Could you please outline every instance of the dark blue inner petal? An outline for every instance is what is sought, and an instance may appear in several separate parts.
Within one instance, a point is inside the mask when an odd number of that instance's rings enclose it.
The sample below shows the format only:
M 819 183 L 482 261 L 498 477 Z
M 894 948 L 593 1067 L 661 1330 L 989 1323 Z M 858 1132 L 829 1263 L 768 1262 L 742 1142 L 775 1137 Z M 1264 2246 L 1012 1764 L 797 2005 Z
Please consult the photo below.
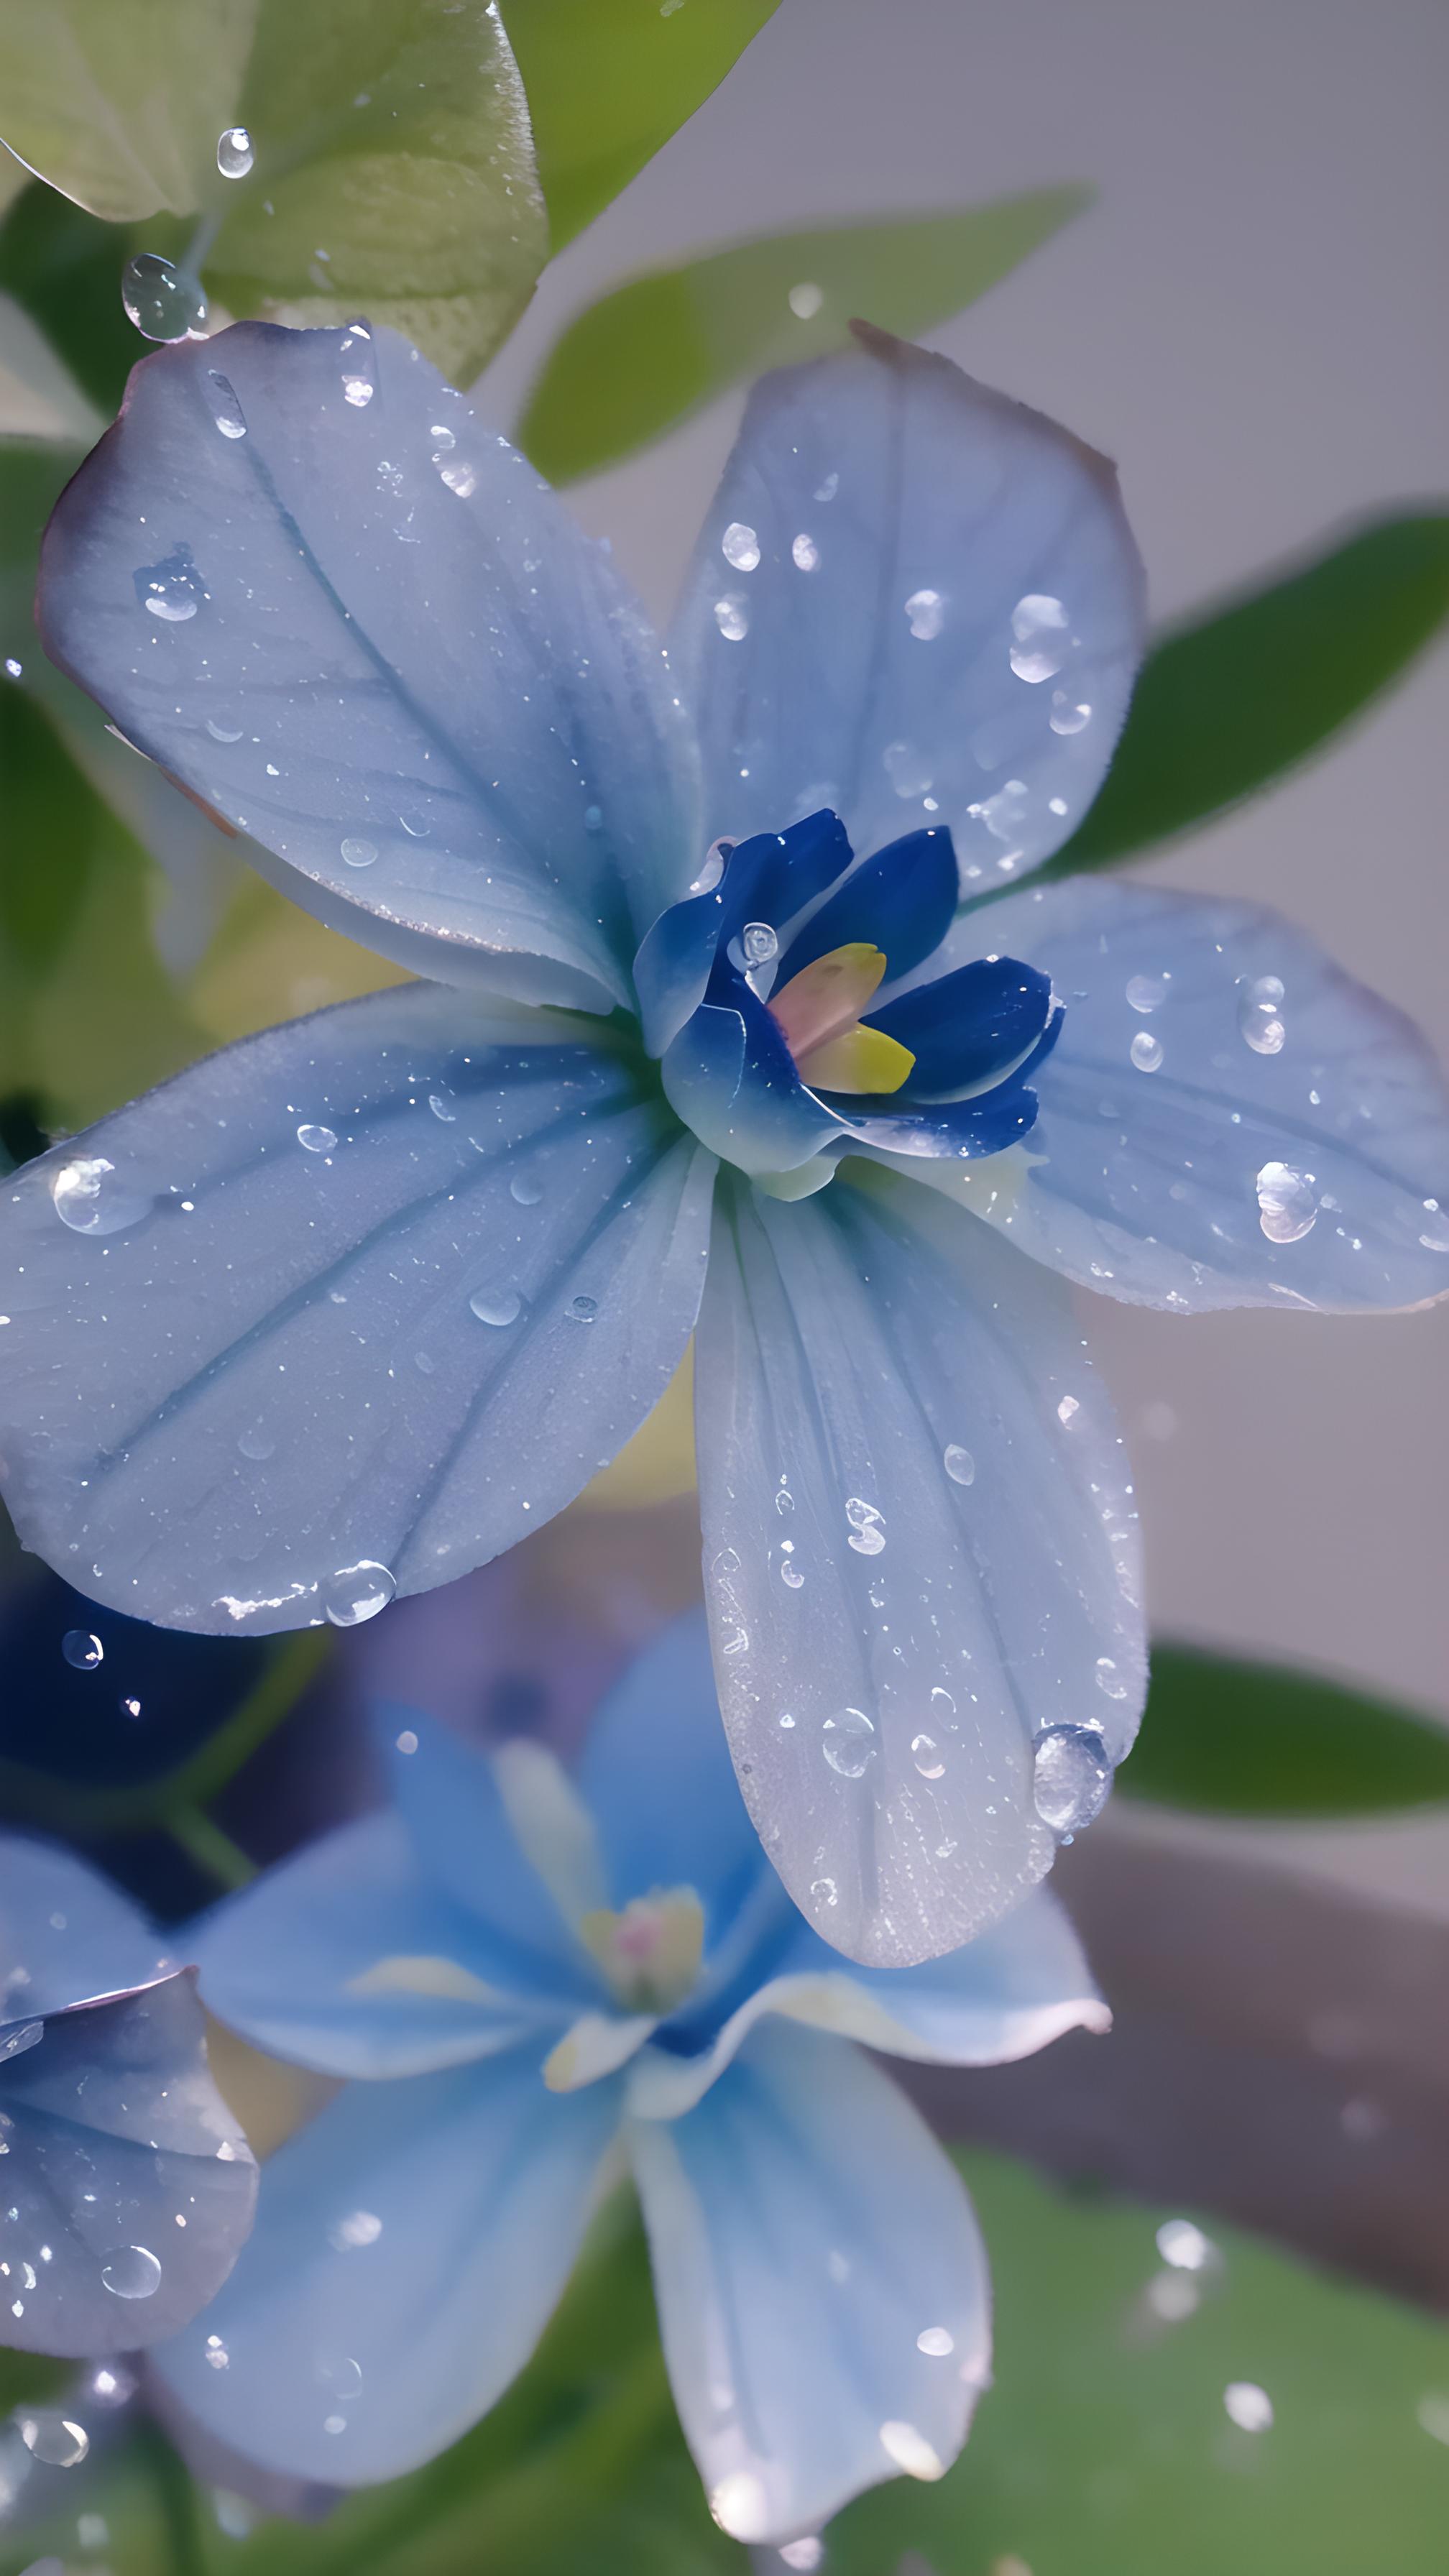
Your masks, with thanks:
M 737 844 L 728 858 L 722 888 L 722 937 L 731 938 L 749 922 L 760 921 L 777 930 L 783 928 L 804 905 L 819 896 L 851 865 L 853 853 L 843 825 L 834 813 L 825 809 L 786 827 L 782 833 L 759 834 Z
M 946 1100 L 1005 1076 L 1045 1034 L 1051 1014 L 1050 976 L 1009 957 L 976 960 L 869 1012 L 866 1021 L 910 1050 L 916 1061 L 899 1101 Z M 892 970 L 896 959 L 887 951 Z
M 712 1151 L 750 1173 L 796 1170 L 841 1126 L 840 1118 L 803 1085 L 781 1028 L 747 980 L 720 955 L 711 982 L 710 995 L 665 1051 L 660 1067 L 665 1094 L 678 1115 Z
M 1018 1080 L 964 1101 L 903 1106 L 882 1112 L 869 1111 L 862 1100 L 822 1095 L 848 1123 L 853 1136 L 886 1152 L 974 1158 L 999 1153 L 1027 1136 L 1035 1122 L 1038 1106 L 1036 1093 Z
M 791 944 L 781 968 L 782 979 L 800 972 L 805 966 L 847 942 L 870 941 L 884 951 L 892 977 L 909 972 L 935 952 L 949 928 L 959 901 L 958 868 L 951 835 L 945 828 L 925 828 L 887 845 L 859 866 L 813 916 Z

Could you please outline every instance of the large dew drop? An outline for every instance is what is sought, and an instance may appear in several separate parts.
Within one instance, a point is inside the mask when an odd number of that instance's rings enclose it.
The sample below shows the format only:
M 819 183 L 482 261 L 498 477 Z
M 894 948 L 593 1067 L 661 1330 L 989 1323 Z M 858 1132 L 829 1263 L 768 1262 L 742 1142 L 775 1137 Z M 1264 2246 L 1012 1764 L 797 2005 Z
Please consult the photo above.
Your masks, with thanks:
M 116 2249 L 105 2259 L 101 2274 L 103 2285 L 113 2296 L 130 2301 L 146 2299 L 154 2295 L 162 2279 L 162 2266 L 155 2254 L 145 2247 L 133 2245 Z
M 1112 1768 L 1102 1736 L 1096 1729 L 1065 1725 L 1046 1729 L 1037 1737 L 1034 1752 L 1033 1792 L 1036 1808 L 1043 1821 L 1057 1834 L 1073 1834 L 1091 1823 L 1103 1806 L 1111 1784 Z
M 340 1628 L 348 1628 L 365 1622 L 376 1616 L 394 1599 L 397 1589 L 396 1579 L 385 1565 L 375 1560 L 362 1560 L 338 1570 L 322 1585 L 322 1606 L 329 1623 Z
M 85 2460 L 90 2450 L 89 2436 L 83 2426 L 53 2408 L 23 2412 L 15 2420 L 26 2448 L 35 2459 L 47 2465 L 62 2468 L 77 2466 Z
M 253 167 L 254 152 L 250 134 L 245 126 L 235 125 L 224 130 L 219 137 L 216 149 L 217 168 L 222 176 L 230 180 L 237 180 L 247 176 Z
M 64 1164 L 51 1176 L 50 1189 L 53 1205 L 62 1222 L 74 1232 L 90 1235 L 106 1235 L 127 1229 L 140 1221 L 155 1204 L 149 1194 L 140 1193 L 117 1174 L 116 1167 L 105 1157 L 82 1158 Z
M 1318 1205 L 1314 1176 L 1279 1161 L 1269 1161 L 1258 1171 L 1255 1183 L 1263 1235 L 1273 1243 L 1292 1243 L 1305 1237 L 1317 1221 Z
M 88 1632 L 73 1630 L 63 1636 L 61 1649 L 64 1660 L 74 1669 L 88 1671 L 98 1668 L 103 1661 L 104 1649 L 99 1638 Z
M 1253 1052 L 1266 1056 L 1279 1054 L 1285 1045 L 1286 1029 L 1279 1012 L 1286 993 L 1281 978 L 1269 975 L 1239 985 L 1238 1026 L 1245 1042 Z
M 207 314 L 206 296 L 198 281 L 160 254 L 142 251 L 127 262 L 122 277 L 122 302 L 129 321 L 148 339 L 161 343 L 178 341 L 201 329 Z
M 856 1779 L 863 1775 L 878 1750 L 873 1722 L 860 1709 L 848 1708 L 826 1719 L 821 1730 L 825 1759 L 833 1771 L 843 1778 Z

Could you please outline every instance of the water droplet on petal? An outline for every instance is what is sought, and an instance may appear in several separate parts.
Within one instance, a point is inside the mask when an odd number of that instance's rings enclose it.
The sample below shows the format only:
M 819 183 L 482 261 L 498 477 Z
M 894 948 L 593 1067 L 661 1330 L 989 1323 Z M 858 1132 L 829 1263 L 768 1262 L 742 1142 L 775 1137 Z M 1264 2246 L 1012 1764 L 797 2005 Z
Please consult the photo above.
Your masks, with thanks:
M 458 497 L 465 499 L 471 496 L 476 488 L 477 477 L 475 467 L 464 459 L 453 459 L 440 465 L 440 478 L 444 485 Z
M 1038 1815 L 1056 1834 L 1079 1832 L 1098 1815 L 1111 1785 L 1112 1769 L 1102 1735 L 1097 1729 L 1066 1725 L 1045 1729 L 1035 1740 L 1033 1763 L 1033 1794 Z
M 209 717 L 205 720 L 207 733 L 217 742 L 223 744 L 232 744 L 242 739 L 243 727 L 218 718 Z
M 926 1733 L 915 1735 L 911 1742 L 911 1752 L 916 1770 L 924 1779 L 935 1780 L 944 1774 L 945 1764 L 934 1739 Z
M 1127 1699 L 1129 1686 L 1112 1657 L 1103 1656 L 1096 1659 L 1095 1677 L 1098 1688 L 1111 1700 L 1120 1701 Z
M 219 137 L 216 149 L 217 166 L 221 175 L 228 180 L 237 180 L 246 176 L 253 167 L 254 151 L 250 134 L 245 126 L 235 125 L 224 130 Z
M 948 1477 L 959 1486 L 970 1486 L 974 1481 L 976 1470 L 974 1458 L 968 1450 L 954 1443 L 947 1446 L 943 1454 L 943 1463 Z
M 812 319 L 821 311 L 824 300 L 823 289 L 814 281 L 800 281 L 788 290 L 788 302 L 793 315 L 802 320 Z
M 1319 1209 L 1314 1176 L 1279 1161 L 1269 1161 L 1257 1172 L 1255 1184 L 1260 1213 L 1259 1222 L 1265 1238 L 1276 1243 L 1291 1243 L 1302 1239 L 1314 1227 Z
M 339 1142 L 336 1133 L 325 1125 L 305 1122 L 296 1128 L 297 1142 L 309 1153 L 325 1155 L 334 1150 Z
M 917 2348 L 925 2356 L 935 2358 L 949 2357 L 955 2351 L 955 2341 L 948 2329 L 937 2326 L 925 2329 L 917 2337 Z
M 388 1568 L 378 1561 L 364 1559 L 331 1575 L 322 1587 L 322 1606 L 328 1622 L 342 1629 L 360 1624 L 378 1615 L 394 1598 L 397 1590 L 396 1579 Z
M 428 1105 L 431 1112 L 441 1123 L 455 1123 L 458 1115 L 458 1104 L 455 1094 L 445 1085 L 441 1085 L 428 1095 Z
M 142 252 L 129 259 L 122 274 L 122 304 L 129 320 L 148 340 L 170 343 L 186 337 L 205 321 L 208 306 L 199 282 L 158 253 Z
M 1064 1427 L 1070 1424 L 1081 1409 L 1079 1399 L 1069 1395 L 1061 1399 L 1056 1407 L 1058 1420 Z
M 1129 1051 L 1131 1062 L 1136 1069 L 1145 1073 L 1153 1073 L 1160 1068 L 1164 1060 L 1164 1048 L 1162 1042 L 1150 1031 L 1144 1029 L 1136 1032 L 1131 1041 Z
M 741 594 L 728 594 L 714 602 L 714 615 L 719 632 L 726 640 L 739 641 L 744 639 L 749 630 L 749 614 L 747 604 Z
M 153 617 L 166 624 L 184 623 L 195 617 L 208 595 L 188 544 L 178 543 L 167 557 L 153 565 L 139 566 L 132 577 L 137 601 Z
M 1161 1006 L 1169 996 L 1170 979 L 1167 975 L 1149 974 L 1137 974 L 1130 978 L 1126 986 L 1126 998 L 1131 1008 L 1144 1015 L 1149 1014 Z
M 598 1301 L 589 1295 L 577 1295 L 569 1302 L 566 1312 L 569 1319 L 581 1324 L 593 1324 L 598 1312 Z
M 786 1587 L 792 1590 L 799 1590 L 803 1586 L 805 1578 L 802 1571 L 791 1562 L 787 1561 L 781 1565 L 781 1578 Z
M 887 744 L 880 758 L 896 795 L 905 800 L 914 799 L 928 793 L 933 783 L 933 772 L 931 764 L 924 754 L 908 741 L 898 740 Z
M 7 2063 L 40 2044 L 44 2037 L 44 2023 L 37 2020 L 15 2026 L 0 2036 L 0 2064 Z
M 343 374 L 342 383 L 344 398 L 349 406 L 360 409 L 365 407 L 372 401 L 376 388 L 371 374 L 359 372 L 348 372 Z
M 771 925 L 760 922 L 752 922 L 745 925 L 741 934 L 741 948 L 748 967 L 755 968 L 771 962 L 778 956 L 779 944 L 777 933 Z
M 1286 988 L 1280 978 L 1270 975 L 1239 983 L 1238 1027 L 1247 1045 L 1259 1055 L 1275 1055 L 1282 1051 L 1286 1036 L 1285 1024 L 1279 1014 Z
M 238 1437 L 237 1447 L 243 1457 L 254 1462 L 261 1462 L 271 1457 L 275 1450 L 275 1440 L 260 1426 L 253 1426 L 243 1431 Z
M 527 1207 L 539 1204 L 543 1195 L 541 1185 L 527 1174 L 514 1174 L 509 1183 L 510 1196 L 518 1205 Z
M 1012 644 L 1009 655 L 1011 668 L 1018 678 L 1035 685 L 1059 674 L 1067 655 L 1068 615 L 1061 601 L 1048 595 L 1028 594 L 1018 601 L 1011 615 Z
M 838 1902 L 838 1892 L 836 1882 L 827 1876 L 811 1883 L 809 1894 L 831 1908 Z
M 841 1777 L 855 1779 L 862 1776 L 878 1750 L 873 1722 L 862 1711 L 849 1707 L 826 1719 L 821 1731 L 826 1762 Z
M 812 572 L 819 567 L 820 557 L 818 545 L 810 534 L 802 531 L 793 538 L 791 551 L 794 564 L 803 572 Z
M 59 2410 L 43 2409 L 20 2413 L 15 2419 L 23 2442 L 34 2458 L 47 2465 L 62 2468 L 74 2467 L 86 2459 L 90 2448 L 89 2435 L 80 2424 L 62 2415 Z
M 1083 731 L 1093 716 L 1091 705 L 1084 703 L 1072 703 L 1067 692 L 1054 690 L 1049 721 L 1051 730 L 1060 736 L 1071 736 Z
M 354 868 L 364 868 L 374 864 L 378 855 L 377 846 L 364 838 L 349 836 L 340 842 L 340 854 L 347 865 Z
M 755 570 L 761 559 L 761 551 L 756 530 L 747 524 L 736 521 L 728 525 L 721 540 L 721 551 L 733 568 L 743 571 Z
M 102 2267 L 101 2278 L 106 2291 L 123 2300 L 141 2300 L 153 2296 L 162 2279 L 162 2266 L 156 2255 L 143 2246 L 133 2245 L 117 2249 L 108 2256 Z
M 51 1177 L 50 1194 L 57 1214 L 70 1230 L 85 1234 L 105 1235 L 127 1229 L 150 1212 L 155 1200 L 126 1186 L 107 1157 L 78 1158 L 61 1166 Z
M 516 1291 L 509 1289 L 484 1290 L 480 1288 L 469 1297 L 469 1309 L 478 1320 L 488 1325 L 501 1328 L 514 1323 L 522 1310 L 522 1299 Z
M 228 2349 L 220 2337 L 210 2334 L 206 2339 L 204 2357 L 208 2365 L 214 2370 L 221 2371 L 229 2366 L 230 2357 Z
M 208 370 L 212 390 L 211 405 L 214 420 L 221 434 L 231 440 L 241 439 L 247 435 L 247 424 L 238 398 L 228 378 L 217 370 Z

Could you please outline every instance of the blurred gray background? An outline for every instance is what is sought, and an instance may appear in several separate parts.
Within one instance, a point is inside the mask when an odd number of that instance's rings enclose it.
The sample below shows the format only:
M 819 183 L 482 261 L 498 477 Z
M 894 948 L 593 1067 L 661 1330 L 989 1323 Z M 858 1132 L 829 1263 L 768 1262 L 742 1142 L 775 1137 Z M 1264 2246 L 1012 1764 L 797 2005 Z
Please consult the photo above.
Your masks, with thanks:
M 785 0 L 724 87 L 592 230 L 549 269 L 536 304 L 481 391 L 484 411 L 507 423 L 541 354 L 569 314 L 625 274 L 740 235 L 832 217 L 947 207 L 1073 177 L 1096 183 L 1098 205 L 934 341 L 974 372 L 1057 415 L 1116 458 L 1162 620 L 1322 537 L 1357 512 L 1449 488 L 1449 344 L 1443 305 L 1449 230 L 1449 12 L 1427 0 L 1000 0 Z M 1449 1717 L 1449 1310 L 1365 1322 L 1259 1312 L 1183 1320 L 1092 1300 L 1088 1324 L 1122 1409 L 1144 1505 L 1153 1621 L 1160 1631 L 1328 1665 Z M 1445 658 L 1441 650 L 1318 766 L 1152 865 L 1164 882 L 1253 896 L 1306 922 L 1343 962 L 1414 1015 L 1449 1055 Z M 575 489 L 576 506 L 664 616 L 739 411 L 720 403 L 641 459 Z M 1239 1836 L 1297 1868 L 1449 1917 L 1449 1823 L 1425 1823 Z M 1228 1839 L 1224 1827 L 1182 1827 L 1184 1839 Z

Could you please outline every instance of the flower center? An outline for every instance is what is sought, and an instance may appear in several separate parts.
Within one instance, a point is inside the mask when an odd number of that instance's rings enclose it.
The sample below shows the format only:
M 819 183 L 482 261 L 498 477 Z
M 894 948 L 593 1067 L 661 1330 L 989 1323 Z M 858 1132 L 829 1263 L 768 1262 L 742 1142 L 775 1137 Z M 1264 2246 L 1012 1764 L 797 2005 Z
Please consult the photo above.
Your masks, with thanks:
M 616 2002 L 631 2012 L 666 2014 L 683 2002 L 698 1979 L 703 1953 L 704 1915 L 700 1899 L 690 1886 L 635 1897 L 620 1911 L 599 1908 L 581 1916 L 578 1935 L 600 1969 Z
M 861 1015 L 886 975 L 886 954 L 871 942 L 848 942 L 815 960 L 770 996 L 768 1007 L 784 1035 L 802 1079 L 813 1089 L 859 1094 L 888 1094 L 899 1090 L 916 1062 L 913 1053 L 884 1032 L 862 1023 Z

